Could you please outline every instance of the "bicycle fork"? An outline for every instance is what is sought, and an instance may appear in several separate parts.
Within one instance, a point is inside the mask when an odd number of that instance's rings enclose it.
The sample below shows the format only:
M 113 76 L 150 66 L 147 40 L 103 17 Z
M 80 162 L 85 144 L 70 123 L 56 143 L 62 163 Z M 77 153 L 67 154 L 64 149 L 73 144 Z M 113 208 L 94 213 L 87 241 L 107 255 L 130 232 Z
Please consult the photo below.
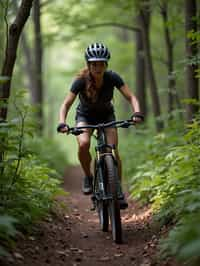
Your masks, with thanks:
M 97 206 L 97 201 L 104 200 L 106 200 L 106 190 L 104 178 L 103 174 L 102 163 L 102 159 L 98 159 L 98 157 L 95 162 L 95 170 L 93 186 L 93 194 L 91 198 L 93 203 L 93 207 L 92 210 L 95 210 Z

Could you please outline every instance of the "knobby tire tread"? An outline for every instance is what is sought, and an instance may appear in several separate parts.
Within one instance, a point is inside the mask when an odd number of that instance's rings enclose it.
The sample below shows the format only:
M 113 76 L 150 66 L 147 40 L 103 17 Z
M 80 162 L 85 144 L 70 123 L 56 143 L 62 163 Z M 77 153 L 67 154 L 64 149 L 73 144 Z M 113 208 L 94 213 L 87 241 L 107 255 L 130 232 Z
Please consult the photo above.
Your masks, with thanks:
M 112 155 L 106 155 L 104 159 L 105 161 L 107 180 L 107 192 L 111 194 L 113 199 L 109 201 L 109 212 L 111 223 L 113 239 L 117 244 L 121 244 L 122 242 L 122 227 L 121 222 L 120 207 L 118 199 L 117 186 L 117 180 L 118 176 L 117 167 L 114 161 L 114 159 Z
M 106 205 L 105 201 L 101 200 L 102 201 L 97 201 L 97 210 L 99 218 L 100 227 L 103 232 L 108 232 L 109 227 L 109 223 L 108 208 L 107 203 Z M 99 191 L 99 183 L 98 185 L 99 177 L 99 172 L 97 168 L 96 162 L 95 160 L 94 169 L 94 170 L 96 178 L 95 190 Z

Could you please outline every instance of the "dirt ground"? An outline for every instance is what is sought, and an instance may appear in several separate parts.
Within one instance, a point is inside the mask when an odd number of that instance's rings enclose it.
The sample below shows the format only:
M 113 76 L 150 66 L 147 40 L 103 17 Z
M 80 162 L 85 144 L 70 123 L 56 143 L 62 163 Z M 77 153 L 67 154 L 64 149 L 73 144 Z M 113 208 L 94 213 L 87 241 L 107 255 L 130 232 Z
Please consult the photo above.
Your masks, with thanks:
M 102 232 L 100 229 L 96 212 L 89 210 L 92 206 L 90 196 L 86 196 L 81 193 L 81 177 L 83 176 L 80 167 L 72 167 L 66 170 L 64 181 L 64 186 L 65 190 L 70 192 L 69 196 L 59 199 L 66 208 L 64 212 L 58 211 L 48 217 L 43 221 L 35 225 L 32 234 L 27 236 L 20 236 L 16 246 L 14 249 L 10 258 L 0 262 L 1 266 L 44 266 L 48 265 L 53 266 L 91 266 L 114 265 L 157 266 L 178 266 L 172 261 L 163 261 L 156 256 L 157 245 L 160 234 L 163 234 L 152 221 L 151 216 L 151 210 L 148 208 L 142 208 L 136 203 L 128 198 L 129 208 L 122 211 L 123 235 L 123 244 L 117 246 L 112 240 L 111 232 Z

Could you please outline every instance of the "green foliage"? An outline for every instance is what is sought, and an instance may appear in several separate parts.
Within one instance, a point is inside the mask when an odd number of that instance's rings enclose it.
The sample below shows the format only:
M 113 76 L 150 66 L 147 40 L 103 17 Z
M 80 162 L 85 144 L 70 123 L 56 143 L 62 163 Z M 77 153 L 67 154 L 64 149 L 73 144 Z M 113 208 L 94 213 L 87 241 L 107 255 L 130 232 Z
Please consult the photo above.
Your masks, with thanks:
M 0 123 L 0 171 L 1 175 L 0 182 L 0 238 L 6 243 L 12 239 L 16 232 L 13 226 L 14 221 L 18 229 L 28 230 L 32 223 L 47 213 L 56 203 L 55 198 L 56 196 L 64 193 L 60 186 L 61 181 L 57 178 L 58 174 L 51 166 L 51 168 L 42 160 L 37 156 L 31 150 L 27 149 L 26 140 L 32 137 L 36 131 L 36 126 L 33 122 L 32 108 L 26 102 L 24 91 L 20 91 L 12 98 L 12 103 L 15 107 L 16 113 L 11 115 L 8 121 Z M 1 247 L 2 253 L 4 253 L 2 248 Z
M 196 265 L 196 259 L 200 259 L 197 247 L 200 241 L 199 221 L 200 215 L 200 203 L 199 199 L 200 193 L 200 182 L 199 178 L 200 166 L 199 162 L 200 160 L 200 134 L 199 117 L 184 130 L 183 129 L 176 130 L 171 128 L 153 138 L 147 149 L 142 161 L 138 166 L 131 180 L 132 185 L 131 190 L 131 195 L 135 198 L 145 202 L 151 203 L 157 218 L 161 221 L 161 224 L 170 222 L 177 223 L 176 227 L 171 231 L 168 238 L 162 241 L 161 250 L 164 255 L 174 255 L 183 261 L 192 260 L 189 265 Z M 181 133 L 185 131 L 185 134 Z
M 28 156 L 22 160 L 20 168 L 21 168 L 20 174 L 18 174 L 17 179 L 11 184 L 4 184 L 3 191 L 3 202 L 2 211 L 6 211 L 10 215 L 12 215 L 17 218 L 20 222 L 20 226 L 26 228 L 37 219 L 43 215 L 53 206 L 55 197 L 62 191 L 59 187 L 60 181 L 55 178 L 56 172 L 40 162 L 38 159 L 32 156 Z
M 180 220 L 174 229 L 170 231 L 168 238 L 160 241 L 160 253 L 162 257 L 167 256 L 173 255 L 177 257 L 180 261 L 185 261 L 184 265 L 197 266 L 199 265 L 200 261 L 199 253 L 200 239 L 200 230 L 199 226 L 200 218 L 200 211 L 185 216 Z
M 43 138 L 35 136 L 27 141 L 27 148 L 30 152 L 30 153 L 34 154 L 38 157 L 39 157 L 42 162 L 47 164 L 50 167 L 54 169 L 61 175 L 63 175 L 65 169 L 68 164 L 67 157 L 66 153 L 65 152 L 61 150 L 60 145 L 55 140 L 43 137 Z
M 14 225 L 17 221 L 16 219 L 10 216 L 6 215 L 0 215 L 0 237 L 1 243 L 3 242 L 4 244 L 11 243 L 12 243 L 11 238 L 15 236 L 17 233 L 17 232 Z M 6 250 L 6 249 L 1 246 L 0 247 L 0 256 L 7 256 L 8 254 Z
M 163 223 L 172 219 L 179 222 L 176 230 L 170 233 L 169 239 L 164 242 L 168 254 L 180 255 L 180 250 L 189 249 L 190 253 L 186 251 L 186 256 L 195 256 L 197 242 L 198 245 L 198 217 L 195 221 L 195 212 L 199 218 L 199 184 L 198 179 L 199 165 L 199 122 L 195 121 L 188 130 L 183 138 L 183 130 L 176 125 L 153 138 L 151 130 L 129 132 L 120 142 L 124 147 L 120 148 L 125 176 L 133 176 L 130 182 L 132 196 L 144 202 L 152 203 L 155 211 Z M 112 56 L 109 67 L 114 70 L 118 71 L 128 84 L 134 84 L 134 42 L 132 38 L 133 32 L 129 32 L 128 39 L 120 29 L 108 26 L 92 28 L 94 24 L 110 22 L 116 22 L 131 26 L 135 26 L 134 16 L 138 16 L 137 10 L 142 1 L 119 1 L 70 0 L 64 2 L 59 0 L 42 5 L 43 45 L 48 44 L 51 50 L 45 49 L 46 59 L 44 70 L 48 69 L 48 75 L 45 79 L 45 103 L 52 112 L 47 116 L 51 118 L 50 126 L 55 127 L 54 123 L 58 116 L 57 111 L 65 95 L 73 77 L 84 64 L 83 51 L 88 43 L 96 41 L 102 41 L 106 43 L 111 51 Z M 56 193 L 59 181 L 53 177 L 58 176 L 51 168 L 52 166 L 60 172 L 65 164 L 55 142 L 37 137 L 35 126 L 30 115 L 31 109 L 19 96 L 19 103 L 13 101 L 19 115 L 12 115 L 9 121 L 0 125 L 0 169 L 1 173 L 0 187 L 1 211 L 18 218 L 18 225 L 25 226 L 45 213 L 53 203 L 52 199 Z M 167 1 L 169 9 L 167 22 L 164 26 L 169 29 L 172 39 L 175 62 L 173 75 L 176 79 L 176 86 L 180 99 L 185 98 L 184 85 L 184 68 L 186 64 L 196 64 L 200 61 L 198 57 L 185 61 L 184 30 L 184 10 L 182 0 L 173 1 Z M 158 82 L 159 94 L 162 104 L 162 113 L 167 111 L 168 82 L 166 64 L 166 54 L 163 25 L 160 15 L 160 8 L 163 3 L 163 0 L 150 0 L 152 21 L 150 29 L 151 35 L 152 53 Z M 22 85 L 26 80 L 22 67 L 24 64 L 21 52 L 18 57 L 14 82 Z M 0 30 L 0 66 L 4 57 L 2 52 L 5 48 L 5 24 L 3 16 L 3 8 L 0 12 L 0 20 L 4 26 Z M 199 32 L 192 31 L 187 33 L 192 43 L 199 43 Z M 32 44 L 33 32 L 30 24 L 28 41 Z M 13 12 L 9 10 L 9 22 L 13 17 Z M 5 82 L 5 78 L 0 77 L 0 84 Z M 117 99 L 117 108 L 123 104 Z M 151 97 L 147 91 L 147 98 L 149 103 Z M 8 225 L 6 235 L 9 235 L 10 228 Z M 196 102 L 187 99 L 187 104 Z M 148 112 L 151 113 L 151 107 L 148 106 Z M 200 69 L 195 72 L 200 76 Z M 189 238 L 190 233 L 194 238 Z M 69 144 L 65 150 L 69 149 Z

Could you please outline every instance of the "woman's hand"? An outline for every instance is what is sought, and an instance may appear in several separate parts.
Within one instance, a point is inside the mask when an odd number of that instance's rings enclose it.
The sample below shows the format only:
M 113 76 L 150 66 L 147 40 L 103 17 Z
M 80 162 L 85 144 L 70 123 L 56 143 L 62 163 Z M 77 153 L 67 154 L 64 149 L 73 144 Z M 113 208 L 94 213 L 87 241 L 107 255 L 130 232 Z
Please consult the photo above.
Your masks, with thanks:
M 60 123 L 57 127 L 57 132 L 62 133 L 67 133 L 68 132 L 69 126 L 68 125 L 64 123 Z
M 140 112 L 136 112 L 131 116 L 133 117 L 131 117 L 134 122 L 136 123 L 140 123 L 144 121 L 144 115 Z

